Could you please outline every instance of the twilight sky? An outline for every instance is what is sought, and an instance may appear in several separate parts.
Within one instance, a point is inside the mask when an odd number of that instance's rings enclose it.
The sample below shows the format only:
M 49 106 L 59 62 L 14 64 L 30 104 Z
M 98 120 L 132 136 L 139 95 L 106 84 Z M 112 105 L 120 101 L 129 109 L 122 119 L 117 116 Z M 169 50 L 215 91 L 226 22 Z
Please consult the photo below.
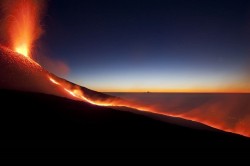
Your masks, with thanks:
M 136 91 L 179 92 L 183 91 L 214 92 L 225 92 L 250 91 L 249 84 L 250 58 L 250 1 L 238 0 L 233 1 L 227 0 L 140 0 L 98 0 L 50 0 L 48 4 L 48 9 L 44 22 L 45 34 L 41 40 L 42 45 L 46 48 L 48 57 L 52 59 L 60 59 L 69 66 L 70 72 L 64 78 L 92 89 L 100 91 Z

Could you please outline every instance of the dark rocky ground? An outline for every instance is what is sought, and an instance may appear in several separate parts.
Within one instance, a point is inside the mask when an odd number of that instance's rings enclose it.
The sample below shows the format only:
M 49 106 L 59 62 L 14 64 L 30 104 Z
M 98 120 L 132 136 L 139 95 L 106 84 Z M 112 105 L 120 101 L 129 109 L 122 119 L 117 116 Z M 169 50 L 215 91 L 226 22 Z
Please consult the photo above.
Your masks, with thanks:
M 0 90 L 1 108 L 0 124 L 1 132 L 1 140 L 67 140 L 65 143 L 60 144 L 59 141 L 53 141 L 59 143 L 50 145 L 60 147 L 69 146 L 94 146 L 102 142 L 104 146 L 126 146 L 126 143 L 137 146 L 168 147 L 181 147 L 185 146 L 189 148 L 196 147 L 219 148 L 229 147 L 242 148 L 246 148 L 250 143 L 249 139 L 241 136 L 216 130 L 202 130 L 185 127 L 165 122 L 158 121 L 145 116 L 104 107 L 95 106 L 87 103 L 71 100 L 64 98 L 38 93 L 31 93 L 16 91 Z M 38 143 L 33 146 L 40 146 Z

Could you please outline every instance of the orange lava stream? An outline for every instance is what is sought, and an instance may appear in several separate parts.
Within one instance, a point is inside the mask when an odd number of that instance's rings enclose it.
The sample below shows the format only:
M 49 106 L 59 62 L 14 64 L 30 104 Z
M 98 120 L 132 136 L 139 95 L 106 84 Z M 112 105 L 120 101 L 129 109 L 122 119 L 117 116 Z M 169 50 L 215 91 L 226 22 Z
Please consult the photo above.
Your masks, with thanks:
M 193 117 L 183 114 L 179 115 L 177 114 L 173 114 L 166 112 L 160 112 L 153 108 L 148 107 L 139 105 L 131 102 L 123 101 L 110 100 L 104 101 L 95 101 L 88 98 L 87 98 L 81 90 L 76 88 L 73 88 L 73 90 L 69 88 L 66 88 L 64 84 L 54 79 L 50 76 L 49 75 L 49 80 L 54 84 L 61 87 L 62 88 L 69 94 L 79 100 L 90 103 L 94 105 L 103 106 L 109 106 L 126 107 L 134 109 L 138 110 L 136 111 L 152 113 L 160 115 L 178 118 L 186 119 L 192 121 L 197 122 L 210 126 L 210 127 L 222 130 L 226 132 L 235 133 L 243 136 L 250 137 L 250 135 L 248 132 L 240 131 L 242 130 L 231 129 L 224 127 L 218 123 L 214 123 L 213 121 L 199 119 L 199 117 Z
M 74 88 L 72 89 L 68 88 L 63 85 L 63 83 L 60 83 L 51 77 L 48 77 L 50 81 L 54 84 L 59 86 L 65 90 L 63 91 L 65 91 L 72 96 L 79 100 L 80 100 L 90 103 L 94 105 L 103 106 L 115 106 L 111 103 L 107 103 L 99 101 L 94 101 L 84 96 L 83 92 L 79 89 Z

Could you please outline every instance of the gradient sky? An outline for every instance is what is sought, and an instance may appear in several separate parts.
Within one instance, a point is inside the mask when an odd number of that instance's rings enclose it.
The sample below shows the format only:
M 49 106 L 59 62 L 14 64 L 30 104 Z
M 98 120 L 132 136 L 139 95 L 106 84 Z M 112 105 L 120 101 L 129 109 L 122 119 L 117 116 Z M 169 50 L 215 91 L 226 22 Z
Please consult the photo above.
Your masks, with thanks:
M 45 34 L 41 40 L 42 45 L 48 50 L 47 57 L 54 59 L 60 59 L 69 66 L 70 72 L 64 78 L 92 89 L 100 91 L 137 91 L 178 92 L 197 91 L 201 92 L 234 91 L 250 91 L 248 72 L 250 61 L 250 1 L 238 0 L 233 1 L 227 0 L 150 0 L 132 0 L 98 0 L 50 0 L 48 4 L 47 14 L 44 21 Z

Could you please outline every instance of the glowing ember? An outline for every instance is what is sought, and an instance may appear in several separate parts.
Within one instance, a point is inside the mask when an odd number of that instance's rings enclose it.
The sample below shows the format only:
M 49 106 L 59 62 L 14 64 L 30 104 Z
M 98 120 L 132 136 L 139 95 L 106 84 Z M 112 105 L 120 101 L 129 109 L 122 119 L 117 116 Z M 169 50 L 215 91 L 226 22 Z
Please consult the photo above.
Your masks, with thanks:
M 41 30 L 40 22 L 41 12 L 43 7 L 42 2 L 42 0 L 5 0 L 3 3 L 3 10 L 5 14 L 6 20 L 6 25 L 7 31 L 12 49 L 20 54 L 24 55 L 26 57 L 31 57 L 31 50 L 35 41 L 39 38 L 42 33 L 42 28 Z

